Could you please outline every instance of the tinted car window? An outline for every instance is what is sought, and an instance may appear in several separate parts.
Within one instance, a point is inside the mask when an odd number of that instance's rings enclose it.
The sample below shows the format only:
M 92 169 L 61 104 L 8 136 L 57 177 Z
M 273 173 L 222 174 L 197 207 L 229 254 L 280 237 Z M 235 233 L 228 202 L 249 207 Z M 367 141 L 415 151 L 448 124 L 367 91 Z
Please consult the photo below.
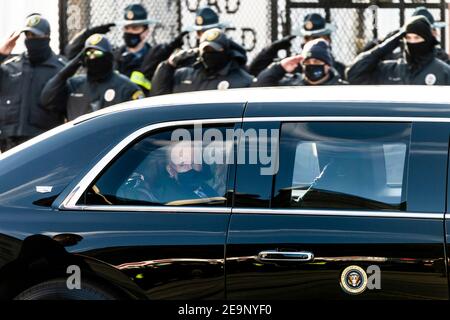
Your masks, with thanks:
M 227 198 L 228 167 L 226 158 L 230 156 L 234 144 L 225 142 L 226 130 L 235 128 L 203 128 L 200 132 L 188 127 L 157 132 L 150 135 L 134 144 L 119 156 L 90 187 L 81 201 L 88 205 L 175 206 L 181 206 L 226 205 Z M 188 135 L 189 139 L 179 139 L 180 132 Z M 211 134 L 208 139 L 202 140 L 207 131 Z
M 287 123 L 282 126 L 280 149 L 280 170 L 275 179 L 275 192 L 273 200 L 273 208 L 340 209 L 383 210 L 398 211 L 406 210 L 406 182 L 411 124 L 377 123 Z

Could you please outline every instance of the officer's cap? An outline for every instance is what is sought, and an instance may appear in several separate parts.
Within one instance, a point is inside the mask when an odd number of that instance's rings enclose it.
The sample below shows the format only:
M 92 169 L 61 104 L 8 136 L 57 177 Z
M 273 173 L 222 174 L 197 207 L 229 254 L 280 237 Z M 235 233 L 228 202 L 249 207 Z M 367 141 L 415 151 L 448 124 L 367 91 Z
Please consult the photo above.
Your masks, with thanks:
M 124 21 L 118 23 L 125 26 L 138 25 L 136 26 L 141 25 L 146 26 L 154 24 L 156 24 L 159 22 L 157 20 L 151 19 L 148 17 L 148 13 L 145 7 L 140 4 L 134 4 L 130 5 L 125 8 L 124 17 Z
M 202 36 L 200 40 L 200 51 L 203 51 L 206 47 L 210 47 L 214 49 L 216 51 L 227 51 L 230 45 L 230 42 L 228 38 L 225 34 L 223 30 L 216 28 L 208 30 L 202 35 Z
M 422 6 L 421 7 L 417 7 L 412 16 L 414 17 L 418 16 L 422 16 L 426 18 L 429 21 L 433 28 L 443 28 L 447 25 L 446 24 L 445 22 L 436 22 L 433 16 L 429 10 L 426 7 Z
M 30 32 L 37 36 L 50 36 L 51 31 L 50 24 L 48 21 L 39 14 L 32 14 L 27 17 L 26 20 L 24 29 L 22 29 L 22 32 Z
M 215 28 L 224 29 L 227 27 L 227 24 L 219 22 L 219 15 L 211 8 L 206 6 L 198 9 L 196 15 L 195 21 L 195 25 L 190 27 L 185 30 L 188 31 L 204 31 Z
M 326 21 L 324 17 L 317 13 L 307 14 L 305 18 L 303 26 L 300 32 L 302 36 L 313 37 L 329 36 L 334 31 L 334 27 L 330 24 L 326 23 Z
M 315 40 L 308 42 L 305 46 L 303 50 L 302 55 L 304 57 L 304 61 L 306 61 L 313 58 L 322 61 L 329 66 L 333 66 L 333 60 L 330 47 L 327 41 L 323 39 L 315 39 Z
M 111 43 L 109 41 L 104 35 L 100 34 L 94 34 L 88 38 L 85 44 L 85 50 L 92 49 L 100 50 L 101 51 L 105 53 L 111 53 L 111 55 L 113 51 Z

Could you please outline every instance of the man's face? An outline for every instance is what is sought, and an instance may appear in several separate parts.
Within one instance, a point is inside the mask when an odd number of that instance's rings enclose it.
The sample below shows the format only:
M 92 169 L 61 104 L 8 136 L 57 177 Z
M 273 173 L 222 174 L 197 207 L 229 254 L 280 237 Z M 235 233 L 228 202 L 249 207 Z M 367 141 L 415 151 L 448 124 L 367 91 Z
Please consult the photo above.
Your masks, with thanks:
M 405 38 L 406 42 L 414 44 L 417 43 L 425 42 L 425 39 L 418 35 L 413 33 L 407 33 L 405 36 Z
M 178 173 L 184 173 L 189 171 L 193 169 L 194 161 L 194 155 L 193 148 L 188 144 L 179 144 L 173 148 L 171 157 L 172 166 L 174 170 Z
M 178 174 L 186 173 L 192 170 L 201 171 L 202 166 L 195 164 L 195 157 L 194 147 L 193 143 L 189 142 L 180 142 L 173 146 L 171 150 L 170 155 L 168 170 L 170 174 L 176 178 Z
M 330 70 L 330 66 L 328 65 L 324 62 L 320 60 L 313 58 L 309 58 L 303 62 L 304 71 L 307 82 L 313 85 L 317 85 L 323 83 L 327 78 L 328 73 L 329 75 Z M 324 76 L 317 78 L 316 74 L 317 70 L 316 66 L 323 68 L 323 72 L 320 73 Z M 312 73 L 310 73 L 309 74 L 310 68 Z

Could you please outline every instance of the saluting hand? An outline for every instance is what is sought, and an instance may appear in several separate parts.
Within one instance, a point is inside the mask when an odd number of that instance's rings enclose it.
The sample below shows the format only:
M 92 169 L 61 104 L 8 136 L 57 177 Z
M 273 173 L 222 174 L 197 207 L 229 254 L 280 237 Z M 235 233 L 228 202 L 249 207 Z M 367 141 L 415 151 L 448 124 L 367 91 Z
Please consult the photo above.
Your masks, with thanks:
M 272 42 L 271 49 L 276 51 L 283 50 L 287 50 L 291 48 L 292 44 L 291 40 L 292 41 L 297 36 L 293 35 L 289 35 L 273 43 Z
M 284 59 L 281 61 L 281 65 L 283 68 L 287 73 L 291 73 L 295 71 L 295 70 L 302 61 L 303 63 L 304 57 L 301 55 L 298 55 L 290 57 Z
M 112 28 L 116 26 L 116 24 L 114 23 L 110 23 L 108 24 L 102 25 L 91 28 L 90 29 L 90 33 L 95 34 L 106 34 L 111 31 Z
M 18 39 L 19 39 L 21 33 L 16 31 L 7 39 L 5 43 L 0 46 L 0 54 L 3 55 L 8 56 L 11 54 L 15 47 Z
M 197 49 L 190 49 L 188 50 L 179 50 L 172 54 L 170 58 L 169 57 L 168 62 L 172 67 L 176 68 L 183 64 L 186 60 L 192 59 L 198 56 L 199 54 L 199 50 Z

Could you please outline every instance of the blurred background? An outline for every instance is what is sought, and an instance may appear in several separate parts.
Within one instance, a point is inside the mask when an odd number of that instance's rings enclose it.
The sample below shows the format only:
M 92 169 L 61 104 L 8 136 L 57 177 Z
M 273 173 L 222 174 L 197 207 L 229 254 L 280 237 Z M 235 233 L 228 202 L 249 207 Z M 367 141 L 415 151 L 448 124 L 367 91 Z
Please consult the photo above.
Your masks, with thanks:
M 427 6 L 437 21 L 446 21 L 448 26 L 448 4 L 446 0 L 312 0 L 136 0 L 38 0 L 2 0 L 0 4 L 0 39 L 3 39 L 15 30 L 21 27 L 26 16 L 36 12 L 44 15 L 52 22 L 52 46 L 57 53 L 76 33 L 86 27 L 123 20 L 123 10 L 129 3 L 141 3 L 147 8 L 152 16 L 161 22 L 154 28 L 150 42 L 157 43 L 170 40 L 186 27 L 194 23 L 195 12 L 199 6 L 209 5 L 219 13 L 222 20 L 230 24 L 228 34 L 236 41 L 244 45 L 249 53 L 250 58 L 257 54 L 261 49 L 273 41 L 289 34 L 298 34 L 306 14 L 316 12 L 323 14 L 336 29 L 332 37 L 334 54 L 339 61 L 349 63 L 361 48 L 369 41 L 375 38 L 382 38 L 389 32 L 399 28 L 412 13 L 417 6 Z M 122 44 L 121 31 L 117 26 L 110 35 L 112 42 L 118 46 Z M 448 28 L 444 28 L 441 37 L 442 46 L 448 50 Z M 294 40 L 293 51 L 300 52 L 302 39 Z M 186 40 L 185 47 L 195 46 L 194 37 Z M 16 52 L 23 51 L 23 44 L 21 40 Z

